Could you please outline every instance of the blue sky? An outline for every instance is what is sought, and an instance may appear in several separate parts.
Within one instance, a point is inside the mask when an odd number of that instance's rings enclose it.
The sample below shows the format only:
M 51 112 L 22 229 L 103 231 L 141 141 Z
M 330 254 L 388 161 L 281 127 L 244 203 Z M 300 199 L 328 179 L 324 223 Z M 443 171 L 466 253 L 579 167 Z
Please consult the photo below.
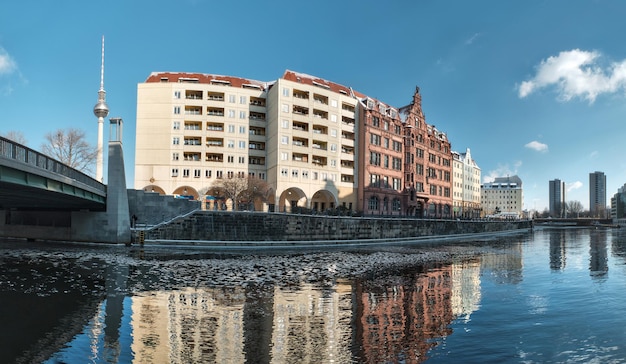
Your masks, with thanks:
M 92 111 L 99 90 L 101 37 L 105 36 L 105 88 L 111 117 L 118 116 L 124 118 L 124 148 L 127 178 L 132 188 L 133 174 L 137 83 L 143 82 L 154 71 L 199 72 L 238 76 L 264 81 L 276 80 L 287 69 L 331 80 L 398 107 L 408 104 L 416 85 L 420 87 L 427 122 L 447 133 L 454 149 L 462 153 L 468 147 L 482 170 L 483 182 L 495 177 L 518 174 L 524 183 L 524 208 L 543 210 L 548 204 L 548 181 L 557 178 L 567 183 L 567 200 L 578 200 L 588 209 L 588 174 L 600 170 L 607 175 L 607 198 L 626 182 L 625 136 L 626 132 L 626 49 L 624 45 L 626 2 L 597 0 L 507 1 L 252 1 L 152 0 L 95 2 L 91 1 L 41 1 L 23 0 L 4 3 L 0 12 L 0 135 L 12 130 L 23 132 L 29 146 L 39 150 L 46 132 L 72 127 L 84 129 L 91 143 L 96 144 L 97 123 Z M 108 141 L 108 121 L 104 133 Z

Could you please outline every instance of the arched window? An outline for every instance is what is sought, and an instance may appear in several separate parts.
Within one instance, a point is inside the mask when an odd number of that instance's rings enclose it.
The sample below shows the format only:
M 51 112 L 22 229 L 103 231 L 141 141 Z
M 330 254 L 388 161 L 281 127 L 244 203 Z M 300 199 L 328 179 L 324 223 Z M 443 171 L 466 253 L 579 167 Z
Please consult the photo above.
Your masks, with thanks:
M 400 199 L 396 198 L 395 197 L 392 203 L 392 210 L 395 211 L 400 211 L 401 207 Z
M 378 210 L 379 208 L 379 200 L 377 196 L 371 196 L 368 201 L 368 209 L 371 210 Z

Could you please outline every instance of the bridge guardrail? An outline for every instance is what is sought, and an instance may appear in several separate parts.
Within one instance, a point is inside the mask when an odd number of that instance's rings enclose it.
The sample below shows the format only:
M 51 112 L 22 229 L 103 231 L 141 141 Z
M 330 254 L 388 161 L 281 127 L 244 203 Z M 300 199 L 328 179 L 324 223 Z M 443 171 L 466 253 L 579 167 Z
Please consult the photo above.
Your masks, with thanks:
M 44 170 L 70 178 L 93 188 L 106 194 L 106 186 L 102 183 L 83 173 L 61 162 L 20 144 L 0 136 L 0 157 L 10 159 Z

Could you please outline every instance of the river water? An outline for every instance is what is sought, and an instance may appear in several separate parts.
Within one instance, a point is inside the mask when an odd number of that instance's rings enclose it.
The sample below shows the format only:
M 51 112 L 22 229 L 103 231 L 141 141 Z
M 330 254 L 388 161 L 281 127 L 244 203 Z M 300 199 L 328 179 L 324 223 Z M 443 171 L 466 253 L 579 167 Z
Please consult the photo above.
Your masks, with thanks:
M 348 250 L 281 252 L 217 252 L 194 248 L 100 246 L 0 240 L 0 363 L 461 363 L 626 363 L 626 229 L 537 229 L 533 232 L 488 238 L 434 243 L 419 242 L 398 246 Z

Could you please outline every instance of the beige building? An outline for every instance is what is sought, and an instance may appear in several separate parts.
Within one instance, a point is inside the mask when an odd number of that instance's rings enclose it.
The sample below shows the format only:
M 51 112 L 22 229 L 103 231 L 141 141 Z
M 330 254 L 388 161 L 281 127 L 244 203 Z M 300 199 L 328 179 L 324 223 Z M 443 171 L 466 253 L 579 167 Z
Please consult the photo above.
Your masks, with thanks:
M 138 84 L 135 168 L 135 188 L 159 193 L 186 196 L 201 200 L 216 179 L 253 176 L 266 181 L 272 188 L 265 201 L 255 201 L 255 209 L 289 211 L 297 207 L 314 209 L 320 211 L 341 206 L 351 209 L 355 201 L 355 116 L 357 99 L 351 89 L 311 76 L 287 71 L 280 79 L 269 83 L 235 77 L 203 74 L 177 73 L 153 73 L 145 82 Z
M 470 149 L 468 147 L 465 153 L 452 152 L 453 168 L 453 216 L 456 218 L 476 218 L 480 217 L 481 203 L 481 170 L 471 155 Z
M 504 214 L 510 217 L 522 217 L 523 205 L 523 191 L 521 179 L 517 175 L 509 177 L 498 177 L 492 182 L 481 185 L 481 198 L 482 212 L 484 216 Z

